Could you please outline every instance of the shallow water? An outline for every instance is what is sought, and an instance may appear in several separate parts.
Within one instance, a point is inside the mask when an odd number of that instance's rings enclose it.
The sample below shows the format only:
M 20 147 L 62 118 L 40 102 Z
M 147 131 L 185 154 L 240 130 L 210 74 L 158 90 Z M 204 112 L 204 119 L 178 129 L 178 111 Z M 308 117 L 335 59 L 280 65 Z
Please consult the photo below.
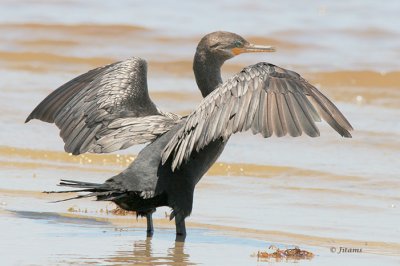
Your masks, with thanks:
M 0 261 L 2 265 L 104 264 L 193 265 L 199 264 L 260 265 L 280 263 L 298 263 L 302 265 L 400 265 L 400 255 L 400 32 L 398 14 L 400 4 L 396 1 L 386 1 L 384 5 L 369 1 L 323 2 L 317 1 L 271 3 L 266 1 L 250 3 L 243 0 L 195 3 L 136 1 L 103 2 L 95 1 L 45 1 L 2 1 L 0 12 L 0 129 Z M 134 147 L 118 154 L 70 156 L 62 151 L 63 144 L 55 126 L 35 121 L 23 125 L 27 115 L 48 93 L 75 76 L 92 68 L 135 55 L 147 59 L 149 64 L 149 85 L 151 96 L 161 109 L 186 114 L 195 108 L 201 99 L 191 72 L 191 62 L 197 42 L 204 34 L 218 29 L 237 32 L 255 43 L 276 45 L 278 53 L 264 55 L 248 54 L 231 60 L 222 68 L 226 78 L 248 65 L 264 60 L 299 72 L 332 99 L 349 119 L 355 129 L 352 139 L 343 139 L 321 122 L 321 138 L 263 138 L 247 133 L 234 136 L 218 161 L 197 187 L 193 212 L 188 221 L 188 239 L 183 246 L 174 242 L 174 223 L 165 218 L 170 209 L 160 208 L 156 214 L 156 233 L 152 240 L 145 238 L 144 221 L 133 216 L 117 216 L 110 213 L 114 205 L 86 200 L 49 204 L 65 196 L 40 193 L 56 189 L 59 178 L 81 179 L 91 182 L 101 182 L 124 169 L 143 146 Z M 254 254 L 271 245 L 283 248 L 298 246 L 316 254 L 312 260 L 298 261 L 258 261 Z M 339 254 L 331 251 L 332 246 L 338 250 L 342 247 L 362 249 L 360 253 Z

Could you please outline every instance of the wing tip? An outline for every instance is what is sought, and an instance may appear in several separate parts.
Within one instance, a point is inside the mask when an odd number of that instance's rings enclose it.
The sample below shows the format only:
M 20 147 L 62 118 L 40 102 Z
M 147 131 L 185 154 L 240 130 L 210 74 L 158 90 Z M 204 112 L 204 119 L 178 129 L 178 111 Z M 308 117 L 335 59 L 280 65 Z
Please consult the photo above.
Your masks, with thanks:
M 169 156 L 168 157 L 166 156 L 162 156 L 161 163 L 163 166 L 165 164 Z
M 162 154 L 161 163 L 163 165 L 165 165 L 170 157 L 171 157 L 171 152 L 166 153 L 165 151 L 163 155 Z M 172 172 L 175 172 L 175 170 L 179 169 L 179 165 L 177 165 L 176 161 L 176 157 L 175 159 L 174 157 L 170 167 Z
M 350 132 L 348 131 L 343 132 L 345 133 L 341 133 L 341 136 L 345 138 L 352 138 L 352 136 Z
M 35 112 L 37 108 L 37 106 L 28 116 L 25 120 L 24 124 L 25 123 L 27 123 L 33 119 L 34 119 L 38 118 L 36 116 L 36 112 Z
M 37 119 L 43 122 L 52 123 L 54 123 L 54 115 L 49 115 L 45 113 L 40 113 L 40 109 L 37 113 L 37 111 L 38 106 L 25 120 L 24 123 L 28 123 L 30 121 L 34 119 Z

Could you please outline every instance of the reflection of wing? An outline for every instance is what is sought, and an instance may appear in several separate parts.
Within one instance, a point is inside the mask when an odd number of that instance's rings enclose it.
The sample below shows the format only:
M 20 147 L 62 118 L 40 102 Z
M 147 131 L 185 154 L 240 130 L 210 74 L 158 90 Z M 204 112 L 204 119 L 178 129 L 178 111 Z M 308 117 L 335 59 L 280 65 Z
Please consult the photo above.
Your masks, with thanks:
M 174 125 L 180 117 L 172 114 L 159 111 L 148 95 L 147 82 L 147 65 L 145 61 L 139 58 L 133 58 L 92 70 L 66 83 L 45 98 L 28 117 L 26 122 L 32 119 L 39 119 L 46 122 L 55 123 L 60 130 L 60 135 L 65 143 L 65 150 L 74 154 L 78 154 L 86 152 L 109 152 L 126 148 L 132 145 L 151 141 Z
M 341 135 L 345 137 L 351 137 L 349 131 L 353 129 L 346 119 L 330 100 L 296 73 L 267 63 L 260 63 L 248 67 L 219 86 L 203 100 L 197 110 L 190 114 L 183 126 L 166 146 L 163 152 L 163 164 L 171 156 L 173 156 L 172 171 L 189 158 L 194 150 L 198 151 L 214 140 L 220 138 L 227 139 L 234 133 L 251 129 L 254 134 L 260 133 L 265 137 L 269 137 L 274 133 L 279 137 L 289 134 L 294 137 L 300 136 L 303 132 L 312 137 L 319 136 L 319 131 L 314 122 L 320 120 L 320 115 L 334 129 Z

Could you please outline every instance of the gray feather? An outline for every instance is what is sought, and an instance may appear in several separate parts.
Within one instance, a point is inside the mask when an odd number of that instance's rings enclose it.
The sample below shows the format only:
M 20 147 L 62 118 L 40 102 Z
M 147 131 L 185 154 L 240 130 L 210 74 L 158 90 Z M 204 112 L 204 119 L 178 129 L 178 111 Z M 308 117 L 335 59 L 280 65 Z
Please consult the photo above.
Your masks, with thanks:
M 109 152 L 128 147 L 135 144 L 150 142 L 170 129 L 182 117 L 169 113 L 161 112 L 149 98 L 147 86 L 147 63 L 142 59 L 133 56 L 133 58 L 92 70 L 68 82 L 60 87 L 39 104 L 26 120 L 37 118 L 49 122 L 55 122 L 65 143 L 65 150 L 74 154 L 80 154 L 88 151 L 97 153 Z M 156 118 L 144 119 L 149 116 L 159 116 Z
M 163 150 L 162 159 L 163 164 L 171 156 L 173 157 L 172 170 L 178 168 L 182 162 L 188 159 L 193 151 L 199 151 L 218 138 L 228 139 L 235 132 L 252 129 L 253 133 L 260 133 L 265 137 L 269 137 L 274 133 L 279 137 L 289 134 L 294 137 L 300 136 L 303 132 L 312 137 L 319 136 L 319 132 L 314 122 L 319 121 L 321 115 L 337 132 L 346 137 L 350 137 L 351 126 L 346 119 L 334 105 L 321 93 L 296 73 L 267 63 L 260 63 L 255 65 L 247 67 L 224 83 L 219 86 L 202 101 L 197 109 L 189 115 L 184 125 L 169 142 Z M 308 100 L 308 96 L 312 101 Z

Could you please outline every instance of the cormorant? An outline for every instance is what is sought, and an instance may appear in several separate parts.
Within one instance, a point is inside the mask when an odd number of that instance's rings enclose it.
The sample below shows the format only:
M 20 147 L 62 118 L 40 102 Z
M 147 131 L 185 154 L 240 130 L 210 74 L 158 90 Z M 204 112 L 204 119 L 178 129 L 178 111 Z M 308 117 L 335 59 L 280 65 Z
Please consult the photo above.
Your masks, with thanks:
M 133 145 L 150 142 L 126 170 L 100 184 L 68 180 L 62 180 L 60 185 L 79 189 L 73 191 L 89 193 L 73 198 L 95 197 L 99 200 L 112 201 L 125 210 L 132 210 L 147 218 L 147 231 L 149 237 L 153 234 L 152 214 L 158 206 L 168 206 L 172 208 L 171 219 L 175 217 L 177 240 L 184 241 L 186 234 L 185 219 L 192 211 L 193 195 L 196 184 L 218 158 L 232 134 L 252 129 L 253 134 L 259 133 L 264 137 L 289 135 L 295 137 L 299 136 L 303 133 L 316 138 L 320 133 L 315 123 L 323 119 L 343 137 L 351 137 L 352 126 L 331 101 L 318 90 L 295 72 L 264 62 L 246 67 L 242 71 L 223 82 L 221 76 L 221 67 L 225 61 L 241 53 L 256 52 L 273 52 L 274 48 L 270 46 L 253 45 L 237 34 L 219 31 L 204 36 L 199 43 L 194 57 L 193 68 L 197 84 L 204 98 L 198 107 L 190 114 L 184 117 L 158 109 L 149 97 L 147 85 L 147 65 L 145 60 L 135 57 L 91 70 L 77 77 L 63 85 L 49 95 L 36 107 L 26 120 L 37 119 L 56 124 L 65 143 L 65 151 L 75 155 L 87 152 L 100 153 L 107 153 L 127 148 Z

